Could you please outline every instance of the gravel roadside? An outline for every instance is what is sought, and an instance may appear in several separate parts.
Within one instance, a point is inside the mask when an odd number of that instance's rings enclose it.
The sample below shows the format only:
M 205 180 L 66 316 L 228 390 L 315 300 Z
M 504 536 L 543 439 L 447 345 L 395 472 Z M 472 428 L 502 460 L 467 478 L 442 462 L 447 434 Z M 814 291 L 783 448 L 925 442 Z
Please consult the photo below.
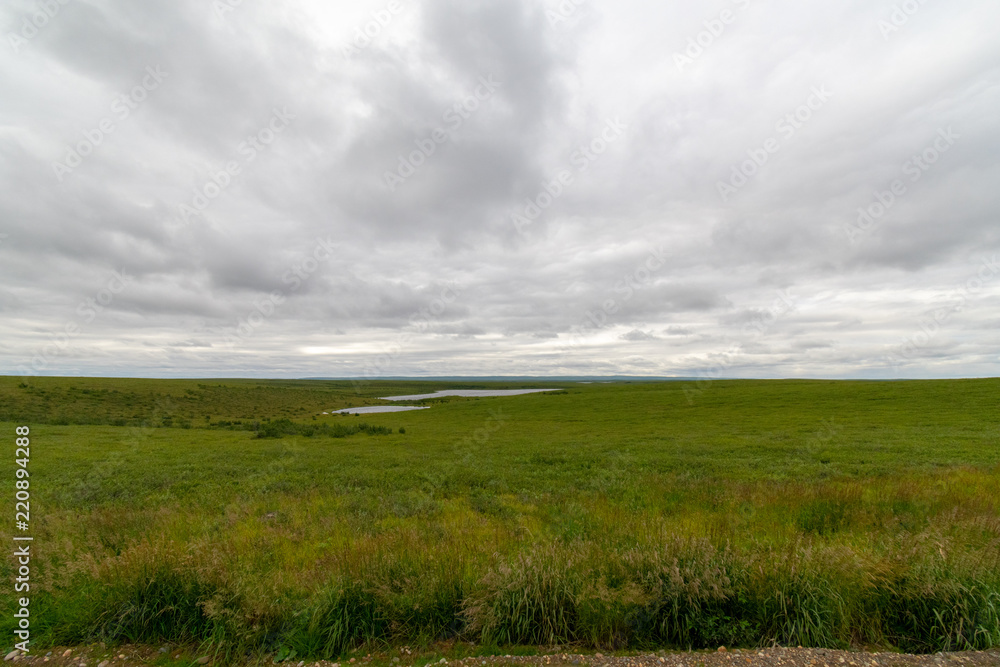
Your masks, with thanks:
M 488 656 L 457 659 L 415 657 L 405 649 L 398 652 L 402 657 L 386 654 L 354 658 L 342 662 L 289 660 L 281 664 L 287 667 L 634 667 L 927 667 L 1000 666 L 1000 650 L 912 655 L 887 652 L 860 652 L 823 649 L 789 648 L 776 647 L 767 649 L 742 649 L 707 651 L 640 653 L 628 655 L 553 653 L 530 656 Z M 13 651 L 4 658 L 10 664 L 56 667 L 134 667 L 139 665 L 182 666 L 212 665 L 215 661 L 210 655 L 200 655 L 185 648 L 167 647 L 123 646 L 112 649 L 95 646 L 69 648 L 63 647 L 24 656 Z M 270 660 L 258 661 L 249 664 L 278 664 Z

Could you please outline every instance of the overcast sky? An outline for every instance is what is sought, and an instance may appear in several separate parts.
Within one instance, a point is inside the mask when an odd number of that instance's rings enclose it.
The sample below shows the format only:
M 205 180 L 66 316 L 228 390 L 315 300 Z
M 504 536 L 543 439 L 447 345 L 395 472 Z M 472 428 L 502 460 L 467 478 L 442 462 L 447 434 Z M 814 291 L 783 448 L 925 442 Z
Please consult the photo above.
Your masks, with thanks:
M 1000 375 L 1000 8 L 996 0 L 791 2 L 736 1 L 544 0 L 287 0 L 6 0 L 0 14 L 0 374 L 157 376 L 646 375 L 757 377 L 947 377 Z

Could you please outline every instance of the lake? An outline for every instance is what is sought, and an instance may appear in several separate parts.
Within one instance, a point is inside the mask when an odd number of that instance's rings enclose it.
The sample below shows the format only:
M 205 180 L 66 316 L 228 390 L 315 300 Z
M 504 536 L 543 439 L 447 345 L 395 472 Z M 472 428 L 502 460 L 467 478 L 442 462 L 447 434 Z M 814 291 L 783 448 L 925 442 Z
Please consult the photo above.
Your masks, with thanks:
M 507 390 L 445 390 L 427 394 L 422 394 L 386 397 L 381 397 L 381 400 L 399 401 L 406 400 L 418 400 L 450 396 L 477 398 L 482 397 L 494 397 L 511 396 L 542 392 L 561 391 L 557 389 L 529 389 Z M 368 406 L 366 407 L 349 408 L 322 413 L 325 414 L 363 414 L 397 412 L 412 410 L 425 409 L 430 406 Z
M 387 397 L 380 397 L 384 400 L 396 401 L 409 400 L 418 400 L 450 396 L 467 397 L 490 397 L 511 396 L 542 392 L 561 391 L 561 388 L 553 389 L 529 389 L 507 390 L 447 390 L 426 394 L 407 395 Z
M 322 414 L 366 414 L 375 413 L 398 412 L 414 410 L 428 409 L 428 406 L 368 406 L 366 407 L 360 407 L 350 408 L 327 412 Z

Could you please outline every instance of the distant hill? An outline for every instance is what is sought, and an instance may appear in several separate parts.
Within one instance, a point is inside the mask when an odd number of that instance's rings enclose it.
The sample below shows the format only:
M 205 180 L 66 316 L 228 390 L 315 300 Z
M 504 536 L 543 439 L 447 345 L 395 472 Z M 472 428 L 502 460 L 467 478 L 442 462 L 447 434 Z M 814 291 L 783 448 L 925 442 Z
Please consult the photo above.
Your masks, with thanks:
M 311 377 L 299 378 L 305 380 L 374 380 L 409 381 L 488 382 L 528 381 L 533 382 L 651 382 L 674 381 L 697 381 L 703 378 L 693 377 L 642 376 L 627 376 L 623 375 L 607 376 L 524 376 L 388 376 L 373 378 L 343 377 Z

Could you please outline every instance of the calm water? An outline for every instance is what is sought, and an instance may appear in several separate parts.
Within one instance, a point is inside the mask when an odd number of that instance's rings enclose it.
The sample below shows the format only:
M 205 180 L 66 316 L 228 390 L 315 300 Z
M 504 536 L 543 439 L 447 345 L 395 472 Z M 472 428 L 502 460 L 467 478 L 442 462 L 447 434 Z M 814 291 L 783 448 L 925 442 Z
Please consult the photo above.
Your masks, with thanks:
M 329 412 L 324 414 L 338 414 L 343 413 L 356 414 L 380 413 L 393 412 L 399 412 L 413 410 L 428 409 L 428 406 L 369 406 L 365 407 L 359 407 L 343 409 Z
M 509 390 L 445 390 L 427 394 L 408 395 L 387 397 L 380 397 L 384 400 L 400 401 L 401 400 L 417 400 L 449 396 L 470 397 L 487 397 L 510 396 L 542 392 L 559 391 L 562 389 L 556 388 L 554 389 L 531 389 Z
M 561 389 L 521 389 L 519 390 L 444 390 L 428 394 L 422 394 L 387 397 L 382 397 L 382 400 L 400 401 L 405 400 L 417 400 L 448 396 L 471 397 L 490 397 L 511 396 L 542 392 L 557 391 Z M 413 410 L 426 409 L 430 406 L 369 406 L 365 407 L 348 408 L 334 411 L 325 412 L 322 414 L 361 414 L 399 412 Z

